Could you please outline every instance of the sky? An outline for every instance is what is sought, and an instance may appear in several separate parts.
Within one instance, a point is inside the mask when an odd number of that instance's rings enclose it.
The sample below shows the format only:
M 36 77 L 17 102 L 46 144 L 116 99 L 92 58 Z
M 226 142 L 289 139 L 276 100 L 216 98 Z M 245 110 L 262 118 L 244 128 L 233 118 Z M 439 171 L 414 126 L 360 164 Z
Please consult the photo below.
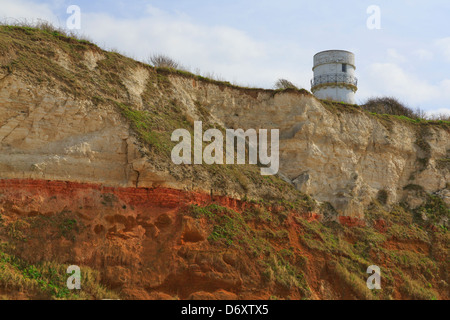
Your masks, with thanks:
M 146 62 L 151 54 L 166 54 L 183 65 L 187 70 L 245 86 L 272 88 L 277 79 L 284 78 L 303 88 L 310 90 L 310 81 L 313 76 L 312 67 L 314 54 L 323 50 L 338 49 L 352 51 L 356 56 L 356 74 L 358 81 L 357 103 L 362 104 L 370 97 L 394 96 L 413 109 L 420 108 L 430 113 L 450 113 L 450 0 L 398 0 L 394 1 L 374 0 L 311 1 L 295 0 L 129 0 L 79 0 L 0 0 L 0 19 L 4 21 L 45 19 L 60 27 L 66 28 L 66 22 L 70 15 L 66 9 L 71 5 L 77 5 L 80 9 L 81 29 L 76 31 L 106 50 L 114 49 L 135 59 Z M 380 9 L 379 20 L 372 20 L 377 17 L 368 8 L 374 5 Z M 379 21 L 379 28 L 368 28 L 368 22 Z

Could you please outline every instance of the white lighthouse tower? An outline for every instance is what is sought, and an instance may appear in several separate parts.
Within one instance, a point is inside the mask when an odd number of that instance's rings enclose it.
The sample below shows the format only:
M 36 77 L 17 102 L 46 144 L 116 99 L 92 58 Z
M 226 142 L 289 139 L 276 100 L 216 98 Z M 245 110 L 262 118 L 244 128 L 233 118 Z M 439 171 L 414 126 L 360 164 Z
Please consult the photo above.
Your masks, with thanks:
M 313 66 L 314 77 L 311 81 L 311 91 L 318 99 L 329 99 L 329 100 L 351 104 L 355 104 L 355 94 L 357 90 L 357 79 L 355 76 L 355 57 L 352 52 L 341 50 L 329 50 L 317 53 L 314 57 L 314 68 Z

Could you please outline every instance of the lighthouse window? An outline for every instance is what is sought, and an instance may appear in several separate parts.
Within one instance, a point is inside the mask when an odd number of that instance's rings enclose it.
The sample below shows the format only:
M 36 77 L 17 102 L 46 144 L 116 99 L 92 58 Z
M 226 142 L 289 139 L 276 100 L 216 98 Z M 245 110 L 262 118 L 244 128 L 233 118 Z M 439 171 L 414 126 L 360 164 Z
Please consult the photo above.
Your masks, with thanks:
M 346 64 L 342 64 L 342 72 L 347 72 L 347 65 Z

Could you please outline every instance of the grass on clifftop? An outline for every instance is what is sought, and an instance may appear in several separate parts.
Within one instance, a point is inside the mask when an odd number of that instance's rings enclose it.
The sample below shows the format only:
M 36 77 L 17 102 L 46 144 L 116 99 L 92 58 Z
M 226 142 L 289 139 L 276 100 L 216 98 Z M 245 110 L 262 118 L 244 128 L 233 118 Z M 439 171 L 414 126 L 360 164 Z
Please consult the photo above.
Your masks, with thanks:
M 40 63 L 45 62 L 43 57 L 54 57 L 54 53 L 48 45 L 50 43 L 61 49 L 71 57 L 82 60 L 80 55 L 83 51 L 90 50 L 107 54 L 108 56 L 112 54 L 120 57 L 122 63 L 126 60 L 130 60 L 137 64 L 148 67 L 161 75 L 175 75 L 217 85 L 221 87 L 226 87 L 251 92 L 266 91 L 275 94 L 283 91 L 296 92 L 302 94 L 312 95 L 310 92 L 304 89 L 293 89 L 291 88 L 279 90 L 246 87 L 232 84 L 228 81 L 222 81 L 199 75 L 193 73 L 185 70 L 165 67 L 154 67 L 142 62 L 135 61 L 115 51 L 106 51 L 101 49 L 89 40 L 81 36 L 53 26 L 49 23 L 44 22 L 36 24 L 19 23 L 16 25 L 4 25 L 0 24 L 0 54 L 6 54 L 11 46 L 27 50 L 31 53 L 40 55 L 41 62 L 33 59 L 26 64 L 26 60 L 33 57 L 26 55 L 26 59 L 17 59 L 2 67 L 10 73 L 18 68 L 25 67 L 32 71 L 39 67 L 46 67 Z M 47 80 L 44 76 L 47 72 L 39 78 L 41 82 Z M 64 76 L 59 75 L 58 79 L 64 79 Z
M 427 119 L 421 118 L 412 118 L 405 115 L 390 114 L 373 112 L 365 109 L 364 107 L 356 104 L 349 104 L 342 102 L 338 102 L 327 100 L 320 100 L 323 106 L 333 113 L 341 112 L 344 113 L 364 113 L 370 117 L 374 117 L 378 120 L 385 124 L 389 124 L 395 122 L 411 125 L 418 126 L 438 126 L 443 128 L 450 129 L 450 121 L 446 120 Z
M 190 78 L 195 80 L 243 91 L 252 95 L 258 92 L 268 92 L 274 95 L 283 92 L 295 93 L 313 96 L 310 92 L 304 89 L 288 88 L 282 88 L 277 90 L 256 88 L 248 88 L 194 74 L 188 71 L 170 68 L 156 68 L 144 63 L 136 61 L 115 52 L 104 51 L 90 41 L 59 28 L 54 27 L 47 23 L 42 23 L 35 26 L 29 24 L 19 25 L 0 25 L 0 54 L 6 56 L 9 51 L 14 52 L 11 59 L 0 67 L 8 74 L 19 72 L 24 76 L 42 85 L 54 86 L 56 78 L 63 90 L 78 97 L 84 97 L 89 91 L 89 96 L 97 102 L 111 99 L 125 103 L 129 100 L 120 80 L 122 72 L 130 67 L 142 66 L 161 76 L 164 81 L 168 84 L 164 77 L 169 75 Z M 390 115 L 371 110 L 366 113 L 383 120 L 392 120 L 406 123 L 450 127 L 450 121 L 416 119 L 403 115 Z M 103 53 L 107 58 L 98 62 L 98 67 L 101 77 L 92 72 L 82 63 L 83 55 L 88 51 Z M 361 106 L 321 100 L 322 104 L 332 112 L 356 112 L 361 110 Z M 54 58 L 61 58 L 61 52 L 56 52 L 55 48 L 60 49 L 67 58 L 75 63 L 75 69 L 68 70 L 55 62 Z

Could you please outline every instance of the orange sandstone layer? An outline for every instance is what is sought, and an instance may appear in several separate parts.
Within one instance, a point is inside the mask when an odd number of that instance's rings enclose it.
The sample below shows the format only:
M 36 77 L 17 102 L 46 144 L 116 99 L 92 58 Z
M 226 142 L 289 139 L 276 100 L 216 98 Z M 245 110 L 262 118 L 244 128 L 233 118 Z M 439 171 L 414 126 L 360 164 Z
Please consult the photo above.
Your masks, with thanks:
M 238 262 L 237 254 L 210 246 L 207 239 L 213 228 L 205 219 L 194 219 L 183 212 L 188 205 L 206 205 L 211 202 L 238 211 L 250 205 L 235 199 L 202 193 L 163 188 L 124 188 L 72 182 L 20 179 L 0 180 L 0 213 L 6 226 L 15 225 L 18 237 L 12 238 L 0 228 L 0 242 L 12 242 L 16 253 L 21 258 L 32 263 L 51 261 L 73 265 L 87 266 L 100 271 L 102 282 L 109 287 L 120 292 L 124 299 L 144 299 L 197 298 L 206 295 L 212 299 L 230 299 L 255 297 L 246 287 L 241 276 L 242 268 L 248 268 L 249 262 Z M 255 270 L 245 272 L 251 275 L 246 281 L 260 281 Z M 257 297 L 268 298 L 268 292 Z
M 242 201 L 223 196 L 219 196 L 198 192 L 191 192 L 175 189 L 156 187 L 158 188 L 109 187 L 98 184 L 81 183 L 64 181 L 36 180 L 27 179 L 6 179 L 0 181 L 0 193 L 11 196 L 17 195 L 18 199 L 24 200 L 23 196 L 38 194 L 43 197 L 61 197 L 76 204 L 81 201 L 85 204 L 89 205 L 89 196 L 93 193 L 103 195 L 115 195 L 119 201 L 132 206 L 141 207 L 149 207 L 176 208 L 194 204 L 199 205 L 204 205 L 213 202 L 237 211 L 241 210 L 243 203 Z
M 294 288 L 289 290 L 277 284 L 268 284 L 257 258 L 244 254 L 237 248 L 213 245 L 207 240 L 214 230 L 214 226 L 204 217 L 194 218 L 187 213 L 186 207 L 190 205 L 205 205 L 213 203 L 241 212 L 250 207 L 259 205 L 230 198 L 203 193 L 163 188 L 132 188 L 106 187 L 98 184 L 22 179 L 0 180 L 0 211 L 3 225 L 0 225 L 0 243 L 10 243 L 14 249 L 14 254 L 30 263 L 53 261 L 70 265 L 87 266 L 99 271 L 102 283 L 110 288 L 119 292 L 124 299 L 268 299 L 274 295 L 282 298 L 301 299 L 306 294 Z M 307 248 L 299 238 L 305 231 L 296 221 L 293 213 L 287 217 L 283 226 L 289 235 L 287 239 L 272 239 L 272 245 L 277 249 L 290 248 L 299 256 L 306 257 L 307 264 L 304 270 L 307 282 L 312 292 L 310 299 L 351 299 L 355 298 L 351 287 L 334 274 L 333 256 Z M 405 246 L 412 251 L 429 252 L 428 245 L 406 244 L 391 238 L 385 245 L 392 247 Z M 354 218 L 340 216 L 337 221 L 347 226 L 364 226 L 364 222 Z M 313 212 L 301 212 L 303 218 L 309 221 L 321 220 L 321 215 Z M 385 232 L 389 227 L 382 219 L 373 226 L 380 232 Z M 250 225 L 254 232 L 262 232 L 265 227 L 254 220 Z M 403 297 L 398 288 L 403 281 L 398 280 L 392 297 L 399 299 Z M 16 292 L 5 292 L 15 298 Z M 447 294 L 441 293 L 444 300 Z

